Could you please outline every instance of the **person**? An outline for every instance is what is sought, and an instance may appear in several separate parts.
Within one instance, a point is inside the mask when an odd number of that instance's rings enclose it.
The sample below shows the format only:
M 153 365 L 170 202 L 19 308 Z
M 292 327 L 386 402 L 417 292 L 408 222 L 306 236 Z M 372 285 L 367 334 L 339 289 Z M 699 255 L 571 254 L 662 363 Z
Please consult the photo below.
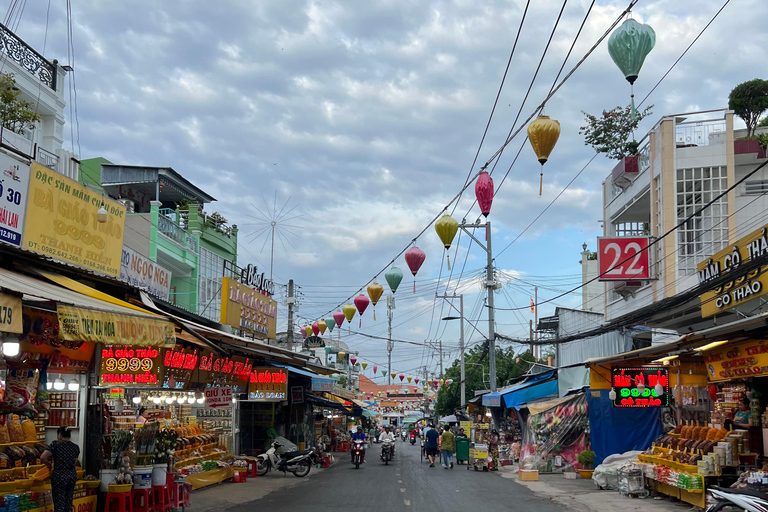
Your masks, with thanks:
M 418 431 L 415 425 L 413 425 L 410 431 L 409 435 L 417 439 L 418 439 L 419 435 Z
M 395 435 L 392 430 L 392 426 L 386 426 L 384 431 L 381 434 L 379 438 L 379 442 L 382 443 L 386 441 L 390 441 L 392 449 L 392 457 L 394 457 L 395 451 Z
M 429 467 L 435 467 L 435 458 L 437 454 L 438 446 L 439 434 L 432 424 L 430 424 L 425 436 L 426 438 L 425 451 L 430 463 Z
M 373 441 L 375 438 L 375 429 L 373 423 L 369 429 L 369 437 L 368 435 L 369 446 L 372 446 L 373 442 Z
M 146 409 L 145 407 L 141 407 L 138 412 L 138 414 L 136 422 L 138 424 L 145 424 L 147 423 L 147 419 L 144 415 Z
M 455 450 L 454 435 L 451 431 L 449 425 L 446 425 L 440 438 L 440 444 L 443 462 L 443 467 L 446 469 L 453 469 L 453 454 Z
M 363 444 L 362 453 L 362 462 L 365 463 L 365 452 L 366 436 L 361 425 L 358 425 L 356 432 L 352 434 L 352 441 L 360 440 Z M 353 454 L 353 450 L 350 450 L 350 455 L 352 459 Z
M 735 427 L 745 429 L 747 429 L 753 425 L 749 399 L 745 397 L 739 403 L 738 410 L 735 414 L 731 424 Z M 727 429 L 729 424 L 726 420 L 726 427 Z
M 60 426 L 57 430 L 57 441 L 52 442 L 48 448 L 41 455 L 41 462 L 49 466 L 53 464 L 51 480 L 52 488 L 52 496 L 54 504 L 54 512 L 72 512 L 73 506 L 73 497 L 75 485 L 77 479 L 76 470 L 76 462 L 80 453 L 79 447 L 71 441 L 71 430 L 65 426 Z
M 466 438 L 468 437 L 463 428 L 460 428 L 458 434 L 455 436 L 458 438 Z

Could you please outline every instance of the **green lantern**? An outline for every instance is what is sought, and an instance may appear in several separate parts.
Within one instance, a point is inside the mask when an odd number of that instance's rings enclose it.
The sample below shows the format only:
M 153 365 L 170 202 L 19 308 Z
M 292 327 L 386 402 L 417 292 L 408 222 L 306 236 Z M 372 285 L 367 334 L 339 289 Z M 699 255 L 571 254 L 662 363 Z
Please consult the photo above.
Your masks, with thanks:
M 324 348 L 326 355 L 330 354 L 331 350 L 332 350 L 330 346 L 327 346 Z
M 335 319 L 333 317 L 325 318 L 325 322 L 327 327 L 331 333 L 336 325 Z
M 626 79 L 632 86 L 637 78 L 646 57 L 654 47 L 656 38 L 654 30 L 648 25 L 639 23 L 633 19 L 627 19 L 620 27 L 611 34 L 608 43 L 609 54 L 614 62 L 624 74 Z M 632 115 L 636 115 L 634 103 L 634 94 L 632 89 L 631 102 Z
M 385 273 L 385 278 L 390 287 L 393 294 L 395 293 L 403 278 L 403 272 L 397 267 L 394 266 Z

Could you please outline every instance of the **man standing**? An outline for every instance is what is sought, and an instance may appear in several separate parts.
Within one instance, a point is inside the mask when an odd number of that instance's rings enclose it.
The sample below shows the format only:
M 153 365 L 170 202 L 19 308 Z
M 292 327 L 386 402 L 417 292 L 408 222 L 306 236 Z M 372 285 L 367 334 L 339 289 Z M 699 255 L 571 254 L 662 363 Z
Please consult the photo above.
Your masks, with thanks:
M 430 467 L 434 467 L 435 458 L 437 455 L 439 434 L 437 430 L 435 430 L 433 425 L 430 424 L 425 436 L 426 438 L 425 448 L 426 454 L 430 462 Z
M 454 435 L 451 431 L 449 425 L 445 425 L 445 429 L 441 435 L 441 444 L 440 442 L 442 453 L 443 465 L 444 469 L 453 468 L 453 453 L 455 448 Z

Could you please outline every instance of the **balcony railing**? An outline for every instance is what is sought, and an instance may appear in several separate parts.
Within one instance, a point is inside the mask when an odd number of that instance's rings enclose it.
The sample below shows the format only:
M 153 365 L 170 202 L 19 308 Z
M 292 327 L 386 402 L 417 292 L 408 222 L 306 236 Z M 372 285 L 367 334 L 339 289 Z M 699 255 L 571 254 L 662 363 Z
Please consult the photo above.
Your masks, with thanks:
M 169 209 L 160 209 L 160 214 L 158 220 L 158 228 L 161 233 L 181 246 L 197 254 L 199 250 L 198 242 L 195 236 L 191 235 L 176 223 L 176 214 L 175 210 Z
M 33 142 L 22 135 L 16 133 L 6 128 L 0 128 L 0 134 L 2 134 L 2 144 L 26 156 L 31 157 L 34 155 L 34 146 Z
M 50 62 L 17 36 L 4 25 L 0 24 L 0 50 L 10 59 L 33 75 L 42 83 L 55 91 L 56 89 L 56 66 Z
M 678 147 L 686 147 L 705 146 L 725 144 L 726 122 L 723 118 L 679 123 L 675 127 L 676 132 L 675 139 Z
M 39 163 L 53 170 L 58 172 L 58 166 L 59 158 L 57 155 L 38 146 L 37 145 L 36 150 L 35 160 Z

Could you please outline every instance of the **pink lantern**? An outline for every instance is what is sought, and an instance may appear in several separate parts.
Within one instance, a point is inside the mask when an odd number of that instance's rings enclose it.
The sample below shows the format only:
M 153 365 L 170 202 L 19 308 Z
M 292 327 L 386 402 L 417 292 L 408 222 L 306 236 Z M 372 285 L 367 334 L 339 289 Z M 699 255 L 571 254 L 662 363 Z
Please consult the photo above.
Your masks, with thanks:
M 301 333 L 303 338 L 306 338 L 307 336 L 305 329 L 303 327 L 299 329 Z
M 446 386 L 450 386 L 453 381 L 451 379 L 447 379 L 446 381 L 445 379 L 445 384 Z
M 361 294 L 354 299 L 354 303 L 359 313 L 360 318 L 360 322 L 359 327 L 363 326 L 362 325 L 362 316 L 364 312 L 368 306 L 370 301 L 365 295 Z
M 319 332 L 319 326 L 317 321 L 313 323 L 311 327 L 313 332 L 315 336 L 318 336 Z
M 411 272 L 414 277 L 414 283 L 413 292 L 416 293 L 415 282 L 415 276 L 425 260 L 426 254 L 418 247 L 414 246 L 407 250 L 404 256 L 406 263 L 411 271 Z
M 357 360 L 357 358 L 353 356 L 351 358 L 350 356 L 350 361 L 353 366 L 356 364 Z
M 333 317 L 335 321 L 337 326 L 342 326 L 345 319 L 345 316 L 343 312 L 339 310 L 333 313 Z M 340 338 L 341 328 L 338 329 L 339 333 L 339 340 Z
M 378 368 L 376 364 L 374 364 L 373 369 L 374 376 L 377 372 Z
M 494 183 L 488 172 L 482 171 L 478 176 L 475 185 L 475 190 L 477 201 L 483 215 L 487 218 L 490 212 L 493 200 L 494 192 Z
M 419 377 L 415 377 L 414 380 L 415 384 L 419 385 L 418 384 L 420 380 L 420 378 Z
M 402 382 L 404 380 L 405 376 L 404 374 L 400 374 L 399 377 L 400 381 Z
M 436 379 L 433 381 L 434 387 L 436 390 L 438 389 L 440 384 L 439 380 Z
M 418 393 L 418 388 L 414 387 L 413 390 L 414 395 L 416 393 Z

